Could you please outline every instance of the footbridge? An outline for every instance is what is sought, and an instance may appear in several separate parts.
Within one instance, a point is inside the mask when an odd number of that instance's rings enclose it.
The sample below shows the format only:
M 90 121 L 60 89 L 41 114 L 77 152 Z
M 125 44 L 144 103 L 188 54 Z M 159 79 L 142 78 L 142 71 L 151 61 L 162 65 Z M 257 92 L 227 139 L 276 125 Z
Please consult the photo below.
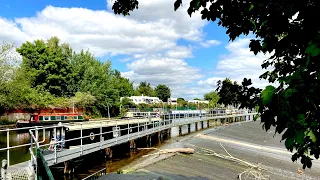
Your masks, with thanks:
M 98 120 L 85 122 L 59 124 L 52 126 L 42 127 L 42 126 L 27 128 L 21 128 L 2 130 L 0 132 L 6 132 L 7 136 L 7 147 L 0 149 L 0 153 L 7 152 L 7 159 L 2 160 L 1 179 L 34 179 L 40 171 L 47 171 L 49 177 L 51 176 L 49 167 L 56 164 L 69 161 L 76 158 L 120 144 L 129 142 L 136 139 L 164 131 L 169 131 L 173 127 L 179 127 L 179 134 L 181 134 L 181 128 L 187 125 L 190 133 L 190 124 L 195 124 L 196 130 L 198 129 L 198 124 L 200 124 L 202 130 L 206 122 L 206 128 L 210 128 L 210 122 L 212 122 L 223 119 L 228 122 L 238 121 L 252 118 L 258 113 L 252 112 L 247 113 L 225 114 L 207 114 L 204 116 L 195 116 L 186 114 L 182 117 L 172 117 L 168 119 L 153 118 L 129 119 Z M 21 147 L 29 147 L 30 155 L 30 159 L 24 162 L 17 164 L 10 164 L 10 151 Z M 26 130 L 30 135 L 30 143 L 10 146 L 9 138 L 10 132 L 20 130 Z

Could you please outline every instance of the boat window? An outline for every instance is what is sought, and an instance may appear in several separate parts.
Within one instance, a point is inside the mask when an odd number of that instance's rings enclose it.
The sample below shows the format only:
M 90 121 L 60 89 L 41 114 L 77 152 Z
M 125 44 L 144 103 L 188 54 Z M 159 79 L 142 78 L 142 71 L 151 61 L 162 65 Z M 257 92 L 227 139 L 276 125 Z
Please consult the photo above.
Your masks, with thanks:
M 39 116 L 39 120 L 43 120 L 43 116 Z
M 77 116 L 73 116 L 73 119 L 76 120 L 77 120 Z
M 50 117 L 48 116 L 44 116 L 44 119 L 42 120 L 46 121 L 50 120 Z
M 78 119 L 83 119 L 83 117 L 82 116 L 78 116 Z
M 65 117 L 63 116 L 61 116 L 61 120 L 65 120 Z
M 65 116 L 65 120 L 72 120 L 72 116 L 67 117 L 69 116 Z
M 56 120 L 60 121 L 61 120 L 61 116 L 56 116 Z
M 51 116 L 50 119 L 52 120 L 56 120 L 56 116 Z

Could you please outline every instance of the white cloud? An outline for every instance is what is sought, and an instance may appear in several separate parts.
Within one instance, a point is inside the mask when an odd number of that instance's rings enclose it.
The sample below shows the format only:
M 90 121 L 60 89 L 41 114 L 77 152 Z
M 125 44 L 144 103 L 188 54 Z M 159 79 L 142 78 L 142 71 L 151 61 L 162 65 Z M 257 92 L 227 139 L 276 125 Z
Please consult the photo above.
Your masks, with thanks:
M 163 58 L 161 59 L 140 59 L 128 64 L 127 63 L 128 72 L 123 72 L 122 75 L 129 78 L 137 83 L 141 81 L 147 81 L 154 85 L 160 84 L 165 84 L 171 87 L 178 86 L 185 84 L 191 83 L 201 78 L 202 76 L 200 73 L 199 69 L 189 66 L 184 60 L 171 58 Z
M 200 45 L 206 48 L 208 48 L 215 45 L 219 45 L 222 43 L 220 41 L 216 40 L 208 40 L 204 42 L 199 43 L 201 44 Z
M 188 58 L 193 57 L 193 47 L 178 44 L 178 40 L 182 39 L 198 43 L 208 43 L 212 45 L 216 44 L 215 40 L 205 41 L 204 38 L 203 28 L 208 22 L 201 20 L 199 11 L 190 18 L 186 11 L 190 0 L 183 1 L 183 5 L 176 13 L 173 9 L 173 2 L 170 0 L 139 0 L 139 9 L 131 13 L 131 16 L 114 15 L 111 10 L 111 3 L 107 4 L 109 11 L 96 11 L 84 8 L 65 8 L 49 6 L 38 12 L 35 16 L 18 18 L 11 20 L 5 19 L 0 17 L 0 40 L 4 40 L 9 42 L 14 41 L 20 44 L 26 41 L 32 41 L 36 39 L 47 39 L 53 36 L 59 37 L 61 41 L 69 43 L 74 50 L 88 49 L 97 56 L 108 56 L 112 58 L 117 55 L 125 55 L 126 58 L 120 59 L 120 62 L 127 63 L 127 72 L 123 72 L 124 75 L 137 82 L 144 81 L 148 81 L 153 84 L 164 83 L 177 90 L 176 94 L 184 92 L 191 93 L 178 87 L 190 87 L 185 85 L 201 79 L 202 77 L 201 73 L 198 69 L 188 65 L 184 58 Z
M 243 78 L 251 78 L 254 86 L 262 88 L 269 84 L 266 80 L 260 80 L 259 77 L 264 71 L 261 67 L 262 61 L 270 57 L 270 54 L 262 54 L 254 55 L 250 50 L 248 46 L 251 38 L 241 38 L 237 40 L 228 44 L 225 48 L 228 50 L 229 54 L 221 56 L 219 61 L 214 72 L 214 77 L 203 80 L 198 81 L 198 85 L 215 86 L 218 80 L 222 80 L 226 78 L 230 78 L 231 80 L 236 81 L 240 83 L 242 82 Z
M 173 58 L 189 58 L 193 56 L 192 53 L 192 48 L 190 47 L 180 46 L 175 48 L 171 50 L 170 50 L 165 53 L 166 57 Z

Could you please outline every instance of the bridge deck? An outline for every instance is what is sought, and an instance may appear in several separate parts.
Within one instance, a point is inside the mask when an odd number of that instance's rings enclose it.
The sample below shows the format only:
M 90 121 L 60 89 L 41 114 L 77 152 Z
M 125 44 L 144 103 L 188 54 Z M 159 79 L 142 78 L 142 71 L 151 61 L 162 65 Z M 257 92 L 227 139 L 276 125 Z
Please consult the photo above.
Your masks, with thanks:
M 145 129 L 143 131 L 135 132 L 127 134 L 110 139 L 105 140 L 89 144 L 82 145 L 76 146 L 72 146 L 68 149 L 63 149 L 60 151 L 44 151 L 44 157 L 47 162 L 49 166 L 59 163 L 67 161 L 78 157 L 98 151 L 103 149 L 127 142 L 131 140 L 137 139 L 144 136 L 167 129 L 171 128 L 171 127 L 184 125 L 192 123 L 210 120 L 218 119 L 235 117 L 244 116 L 254 115 L 257 113 L 248 113 L 246 114 L 241 114 L 206 117 L 194 117 L 174 119 L 169 119 L 173 121 L 162 121 L 161 125 L 153 128 Z M 95 128 L 100 127 L 102 122 L 98 121 L 95 123 L 77 123 L 65 125 L 62 126 L 67 127 L 71 130 L 77 130 Z M 121 125 L 136 123 L 145 123 L 151 121 L 148 119 L 131 120 L 123 120 L 111 121 L 103 122 L 103 127 L 110 126 L 114 126 Z M 13 171 L 22 167 L 28 166 L 29 161 L 11 166 L 7 167 L 9 171 Z

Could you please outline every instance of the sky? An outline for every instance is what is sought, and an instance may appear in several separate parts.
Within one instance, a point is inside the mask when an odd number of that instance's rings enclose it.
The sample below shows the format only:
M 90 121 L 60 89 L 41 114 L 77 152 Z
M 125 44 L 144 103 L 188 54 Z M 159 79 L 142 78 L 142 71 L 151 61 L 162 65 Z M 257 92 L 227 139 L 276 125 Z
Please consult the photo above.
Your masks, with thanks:
M 204 94 L 216 89 L 216 81 L 229 78 L 240 83 L 244 77 L 252 79 L 254 86 L 264 88 L 268 83 L 259 79 L 259 75 L 265 71 L 261 69 L 261 62 L 269 57 L 261 53 L 256 56 L 249 50 L 248 45 L 252 37 L 241 36 L 233 42 L 229 41 L 228 35 L 223 27 L 218 26 L 216 22 L 210 22 L 201 19 L 200 13 L 193 14 L 191 18 L 187 13 L 188 4 L 190 0 L 184 0 L 181 8 L 176 11 L 173 10 L 173 0 L 139 0 L 139 9 L 132 12 L 130 16 L 114 15 L 111 9 L 113 0 L 98 0 L 92 1 L 84 0 L 0 0 L 0 41 L 13 42 L 18 46 L 27 41 L 32 41 L 36 39 L 47 39 L 55 35 L 63 42 L 68 42 L 75 51 L 83 49 L 91 51 L 101 61 L 111 60 L 113 68 L 119 70 L 123 76 L 133 81 L 135 86 L 142 81 L 147 81 L 153 86 L 164 84 L 170 87 L 172 91 L 172 97 L 181 97 L 185 99 L 203 98 Z

